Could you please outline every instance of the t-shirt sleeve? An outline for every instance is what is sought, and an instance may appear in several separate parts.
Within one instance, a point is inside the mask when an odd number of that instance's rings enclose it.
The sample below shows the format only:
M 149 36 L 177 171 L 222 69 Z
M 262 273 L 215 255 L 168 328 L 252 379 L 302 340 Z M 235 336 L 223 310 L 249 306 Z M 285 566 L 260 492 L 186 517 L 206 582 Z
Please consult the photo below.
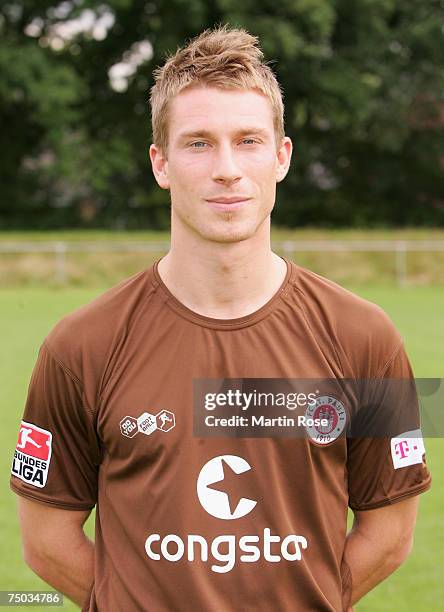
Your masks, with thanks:
M 64 509 L 80 510 L 91 509 L 96 504 L 98 468 L 100 461 L 100 447 L 93 423 L 93 417 L 90 409 L 86 403 L 82 382 L 63 363 L 45 340 L 40 349 L 30 381 L 23 419 L 20 425 L 17 443 L 12 462 L 10 483 L 12 490 L 23 496 Z
M 371 417 L 365 421 L 372 434 L 367 436 L 365 426 L 347 441 L 348 450 L 347 467 L 348 474 L 349 506 L 354 510 L 368 510 L 388 505 L 428 490 L 431 485 L 431 476 L 426 464 L 425 449 L 420 426 L 419 406 L 412 369 L 403 344 L 401 341 L 388 363 L 379 380 L 366 382 L 366 395 L 370 405 L 366 408 L 367 412 L 372 411 Z

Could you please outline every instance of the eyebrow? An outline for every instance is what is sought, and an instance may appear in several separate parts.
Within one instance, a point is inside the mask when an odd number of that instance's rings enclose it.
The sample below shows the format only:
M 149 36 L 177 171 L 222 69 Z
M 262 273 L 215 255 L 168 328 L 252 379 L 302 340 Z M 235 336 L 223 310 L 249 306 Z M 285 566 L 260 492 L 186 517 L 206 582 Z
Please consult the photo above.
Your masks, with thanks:
M 214 136 L 213 133 L 207 130 L 195 130 L 193 131 L 185 132 L 181 134 L 178 138 L 178 142 L 182 142 L 185 140 L 192 138 L 211 138 Z M 252 134 L 259 135 L 266 137 L 269 135 L 268 130 L 264 129 L 266 128 L 254 127 L 243 128 L 234 132 L 234 137 L 238 137 Z

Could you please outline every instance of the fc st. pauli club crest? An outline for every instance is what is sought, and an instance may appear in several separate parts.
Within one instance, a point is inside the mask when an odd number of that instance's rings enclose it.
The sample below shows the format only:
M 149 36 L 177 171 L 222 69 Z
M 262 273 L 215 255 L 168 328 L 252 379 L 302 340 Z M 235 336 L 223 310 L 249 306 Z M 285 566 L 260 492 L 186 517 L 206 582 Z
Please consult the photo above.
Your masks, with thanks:
M 340 436 L 344 429 L 346 424 L 346 411 L 341 401 L 329 395 L 326 395 L 317 397 L 313 405 L 308 405 L 305 416 L 316 421 L 321 420 L 327 423 L 322 425 L 314 425 L 306 426 L 307 433 L 314 442 L 321 445 L 326 445 L 332 443 Z

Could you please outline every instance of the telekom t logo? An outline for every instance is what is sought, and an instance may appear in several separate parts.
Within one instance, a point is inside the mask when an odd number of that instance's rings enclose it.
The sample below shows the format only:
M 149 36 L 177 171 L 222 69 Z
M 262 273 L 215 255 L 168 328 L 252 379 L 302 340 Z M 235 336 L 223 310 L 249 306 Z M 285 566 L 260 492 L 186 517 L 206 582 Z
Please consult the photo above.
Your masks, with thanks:
M 396 437 L 391 439 L 391 452 L 394 469 L 396 469 L 422 463 L 422 458 L 425 451 L 421 430 L 417 429 L 402 434 Z
M 402 459 L 404 459 L 408 454 L 410 449 L 407 440 L 403 440 L 393 446 L 396 448 L 395 453 Z

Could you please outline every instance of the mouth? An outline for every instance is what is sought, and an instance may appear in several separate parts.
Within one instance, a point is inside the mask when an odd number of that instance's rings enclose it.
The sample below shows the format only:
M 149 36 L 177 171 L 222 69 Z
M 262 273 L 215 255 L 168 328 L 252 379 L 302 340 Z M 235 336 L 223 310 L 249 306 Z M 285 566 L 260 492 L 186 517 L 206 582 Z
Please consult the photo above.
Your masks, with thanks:
M 251 198 L 226 198 L 206 200 L 206 201 L 210 206 L 211 208 L 222 211 L 231 212 L 241 209 L 247 205 Z

